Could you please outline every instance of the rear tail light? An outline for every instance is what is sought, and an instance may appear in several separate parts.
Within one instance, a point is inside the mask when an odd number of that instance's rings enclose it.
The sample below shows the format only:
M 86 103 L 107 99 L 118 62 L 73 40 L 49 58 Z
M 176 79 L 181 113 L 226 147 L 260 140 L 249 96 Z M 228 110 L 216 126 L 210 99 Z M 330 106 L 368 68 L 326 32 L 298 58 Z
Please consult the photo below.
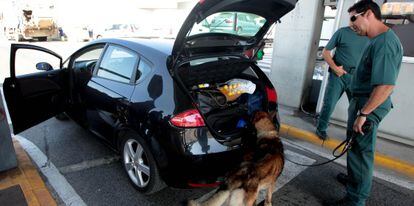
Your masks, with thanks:
M 277 94 L 275 89 L 274 88 L 266 87 L 267 98 L 269 102 L 276 103 L 277 101 Z
M 175 125 L 174 126 L 187 128 L 194 127 L 200 127 L 205 126 L 205 125 L 204 121 L 199 112 L 197 109 L 193 109 L 177 114 L 177 115 L 170 119 L 171 124 Z
M 227 19 L 226 18 L 225 23 L 233 23 L 233 21 L 229 19 Z

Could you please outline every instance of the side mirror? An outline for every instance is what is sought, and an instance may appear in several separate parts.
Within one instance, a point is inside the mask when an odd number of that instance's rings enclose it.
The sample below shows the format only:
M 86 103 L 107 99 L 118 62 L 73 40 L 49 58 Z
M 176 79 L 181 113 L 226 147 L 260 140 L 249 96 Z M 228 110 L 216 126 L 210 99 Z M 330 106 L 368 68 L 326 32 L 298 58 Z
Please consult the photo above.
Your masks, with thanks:
M 49 63 L 45 62 L 40 62 L 36 64 L 36 69 L 39 70 L 45 71 L 49 71 L 53 70 L 53 68 Z

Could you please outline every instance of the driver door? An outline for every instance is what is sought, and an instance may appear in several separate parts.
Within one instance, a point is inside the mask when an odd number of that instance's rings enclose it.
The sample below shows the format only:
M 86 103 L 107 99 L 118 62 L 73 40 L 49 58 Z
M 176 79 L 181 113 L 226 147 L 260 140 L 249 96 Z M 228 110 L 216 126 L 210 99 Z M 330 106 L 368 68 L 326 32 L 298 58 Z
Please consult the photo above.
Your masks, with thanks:
M 69 75 L 68 70 L 62 68 L 62 57 L 50 50 L 39 46 L 23 44 L 11 44 L 10 63 L 10 77 L 6 78 L 3 85 L 5 99 L 7 104 L 13 126 L 14 134 L 17 134 L 50 118 L 64 111 L 67 106 L 69 97 Z M 29 63 L 22 64 L 22 62 L 35 62 L 43 60 L 40 56 L 47 56 L 46 60 L 54 61 L 56 65 L 54 69 L 48 62 L 43 62 L 32 65 Z M 23 58 L 15 55 L 24 52 L 29 52 L 34 51 L 42 55 L 26 55 Z M 30 66 L 34 70 L 22 75 L 16 75 L 16 71 L 19 74 L 23 70 L 27 70 Z

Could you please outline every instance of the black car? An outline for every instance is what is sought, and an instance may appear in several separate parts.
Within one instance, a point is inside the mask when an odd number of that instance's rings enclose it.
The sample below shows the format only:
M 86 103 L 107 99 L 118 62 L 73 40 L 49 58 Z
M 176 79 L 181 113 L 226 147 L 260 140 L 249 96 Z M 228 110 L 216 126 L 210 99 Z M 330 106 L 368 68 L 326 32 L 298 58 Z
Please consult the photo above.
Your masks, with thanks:
M 185 21 L 174 42 L 149 40 L 125 39 L 100 39 L 90 43 L 74 53 L 64 63 L 59 55 L 47 49 L 33 45 L 11 44 L 11 77 L 6 78 L 3 87 L 15 134 L 19 133 L 64 111 L 70 118 L 106 141 L 121 153 L 125 170 L 135 187 L 143 193 L 150 194 L 163 188 L 165 184 L 176 187 L 200 187 L 217 185 L 223 175 L 241 161 L 241 144 L 251 131 L 248 123 L 252 113 L 258 110 L 277 112 L 277 97 L 276 92 L 270 81 L 256 64 L 255 53 L 264 47 L 263 37 L 272 24 L 294 8 L 296 0 L 202 0 L 195 7 Z M 233 32 L 210 32 L 198 29 L 202 20 L 228 11 L 243 13 L 263 24 L 252 36 L 239 36 Z M 15 75 L 16 51 L 26 49 L 43 51 L 59 59 L 59 68 L 54 69 L 49 63 L 40 62 L 35 67 L 42 72 L 19 76 Z M 275 123 L 279 127 L 279 121 L 276 114 Z

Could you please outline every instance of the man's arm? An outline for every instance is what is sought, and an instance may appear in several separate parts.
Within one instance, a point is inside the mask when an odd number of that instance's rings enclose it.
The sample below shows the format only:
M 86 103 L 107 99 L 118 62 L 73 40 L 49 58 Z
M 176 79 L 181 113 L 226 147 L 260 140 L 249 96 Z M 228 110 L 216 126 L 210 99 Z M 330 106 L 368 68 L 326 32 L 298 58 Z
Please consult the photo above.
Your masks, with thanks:
M 324 48 L 322 54 L 324 59 L 328 64 L 330 67 L 335 73 L 338 77 L 339 77 L 347 73 L 343 68 L 343 66 L 337 66 L 333 59 L 332 55 L 331 54 L 331 50 L 326 50 L 328 49 Z
M 393 85 L 379 85 L 374 88 L 374 89 L 370 95 L 369 99 L 361 110 L 361 113 L 365 114 L 369 114 L 372 112 L 386 100 L 391 94 L 395 86 Z M 366 117 L 360 116 L 355 120 L 355 122 L 353 128 L 355 132 L 358 132 L 363 134 L 362 129 L 362 127 L 366 120 Z

